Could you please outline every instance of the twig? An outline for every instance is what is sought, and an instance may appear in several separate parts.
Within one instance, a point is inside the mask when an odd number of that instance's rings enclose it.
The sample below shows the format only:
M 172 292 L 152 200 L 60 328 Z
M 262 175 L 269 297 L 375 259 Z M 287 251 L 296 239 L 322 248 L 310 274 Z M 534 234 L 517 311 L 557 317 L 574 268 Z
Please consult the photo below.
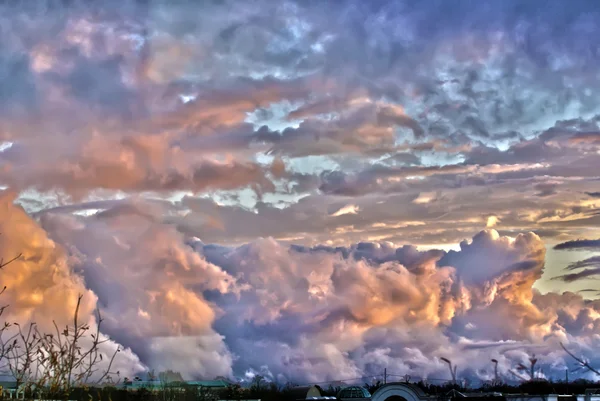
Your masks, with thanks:
M 599 371 L 593 367 L 585 360 L 576 356 L 566 348 L 562 342 L 560 342 L 560 344 L 564 351 L 570 356 L 577 361 L 577 362 L 580 366 L 581 367 L 586 369 L 600 376 L 600 371 Z
M 0 259 L 0 268 L 2 268 L 13 262 L 18 259 L 23 255 L 21 254 L 18 255 L 12 259 L 6 262 L 5 263 L 3 259 Z

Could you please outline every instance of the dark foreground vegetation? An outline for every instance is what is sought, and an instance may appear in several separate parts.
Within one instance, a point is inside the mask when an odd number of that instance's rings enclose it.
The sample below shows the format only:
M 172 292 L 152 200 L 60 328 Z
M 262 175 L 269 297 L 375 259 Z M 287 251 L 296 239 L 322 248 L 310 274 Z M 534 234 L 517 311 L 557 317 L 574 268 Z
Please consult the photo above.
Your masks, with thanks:
M 55 394 L 54 400 L 60 398 L 65 399 L 87 401 L 148 401 L 206 401 L 229 400 L 294 401 L 298 401 L 298 393 L 293 390 L 294 386 L 288 384 L 283 386 L 265 382 L 245 387 L 235 384 L 224 389 L 214 390 L 182 384 L 173 383 L 154 390 L 143 388 L 132 390 L 107 386 L 99 388 L 89 387 L 80 387 L 72 388 L 68 394 Z M 538 395 L 557 394 L 567 395 L 584 394 L 589 389 L 598 387 L 599 383 L 583 380 L 577 380 L 569 383 L 563 382 L 535 381 L 522 383 L 518 385 L 499 384 L 494 386 L 488 385 L 477 388 L 466 389 L 456 385 L 432 385 L 421 382 L 415 383 L 427 393 L 446 398 L 453 389 L 462 392 L 472 393 L 481 392 L 497 392 L 505 394 L 534 394 Z M 336 396 L 341 387 L 321 386 L 321 395 L 328 396 Z M 363 386 L 373 394 L 383 383 L 378 383 L 372 385 L 366 384 Z

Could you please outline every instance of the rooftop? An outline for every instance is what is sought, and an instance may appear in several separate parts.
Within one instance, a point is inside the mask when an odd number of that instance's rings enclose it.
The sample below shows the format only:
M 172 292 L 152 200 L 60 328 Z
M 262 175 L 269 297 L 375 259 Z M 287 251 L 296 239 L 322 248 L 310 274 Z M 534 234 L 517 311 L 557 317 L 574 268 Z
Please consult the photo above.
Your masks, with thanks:
M 346 399 L 367 398 L 371 398 L 371 395 L 367 389 L 363 387 L 357 386 L 351 386 L 342 389 L 338 392 L 337 397 L 339 399 Z

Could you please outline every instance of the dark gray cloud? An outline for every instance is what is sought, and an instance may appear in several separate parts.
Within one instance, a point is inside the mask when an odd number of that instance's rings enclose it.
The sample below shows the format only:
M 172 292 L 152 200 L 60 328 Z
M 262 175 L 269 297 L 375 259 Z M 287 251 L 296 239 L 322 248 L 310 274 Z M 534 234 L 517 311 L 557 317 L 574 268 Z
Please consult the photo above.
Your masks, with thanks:
M 27 54 L 11 53 L 7 53 L 0 45 L 0 104 L 2 107 L 2 114 L 4 118 L 11 118 L 21 116 L 34 114 L 38 102 L 36 82 L 33 74 L 30 68 L 30 61 Z
M 114 116 L 123 113 L 123 117 L 132 117 L 135 98 L 135 93 L 121 81 L 121 70 L 124 66 L 124 61 L 120 56 L 112 57 L 101 60 L 92 60 L 81 54 L 78 48 L 62 51 L 63 55 L 58 62 L 63 63 L 73 63 L 72 70 L 62 76 L 55 73 L 49 73 L 48 78 L 64 88 L 67 93 L 72 96 L 76 102 L 82 102 L 93 108 L 98 108 L 102 114 Z
M 593 257 L 587 258 L 587 259 L 575 262 L 572 263 L 567 266 L 566 270 L 574 270 L 589 267 L 600 266 L 600 256 L 595 256 Z
M 594 256 L 589 258 L 571 263 L 564 269 L 572 271 L 572 270 L 585 269 L 575 273 L 571 273 L 559 276 L 552 278 L 555 280 L 561 280 L 567 282 L 572 282 L 593 277 L 600 275 L 600 256 Z M 566 248 L 558 248 L 561 249 L 573 249 L 571 246 Z
M 600 267 L 596 267 L 598 268 L 585 269 L 579 272 L 575 273 L 571 273 L 559 276 L 552 278 L 556 280 L 561 280 L 568 283 L 573 282 L 584 279 L 589 279 L 590 277 L 594 277 L 600 275 Z M 596 262 L 595 265 L 599 265 Z
M 559 184 L 555 182 L 544 182 L 546 183 L 541 183 L 534 185 L 534 188 L 538 191 L 536 195 L 537 196 L 544 197 L 553 195 L 557 193 L 557 189 L 559 186 Z
M 554 249 L 559 250 L 583 249 L 600 249 L 600 239 L 592 240 L 594 239 L 579 239 L 570 241 L 560 243 L 554 246 Z

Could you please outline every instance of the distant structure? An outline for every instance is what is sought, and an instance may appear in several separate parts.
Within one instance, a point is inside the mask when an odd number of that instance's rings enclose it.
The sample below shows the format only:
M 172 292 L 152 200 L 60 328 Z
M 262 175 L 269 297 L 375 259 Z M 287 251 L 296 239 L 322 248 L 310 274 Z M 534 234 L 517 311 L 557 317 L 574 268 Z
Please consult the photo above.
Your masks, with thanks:
M 24 399 L 25 397 L 24 388 L 23 384 L 19 389 L 16 385 L 16 381 L 8 381 L 2 380 L 4 381 L 0 381 L 0 393 L 3 399 Z
M 313 386 L 300 386 L 291 388 L 289 391 L 294 400 L 298 401 L 305 400 L 335 400 L 336 397 L 323 396 L 319 387 L 315 385 Z
M 137 390 L 141 389 L 154 390 L 159 390 L 165 387 L 173 387 L 184 386 L 201 388 L 215 390 L 225 389 L 231 384 L 227 381 L 223 380 L 189 381 L 179 382 L 171 382 L 167 383 L 157 380 L 149 381 L 136 380 L 132 381 L 129 381 L 121 385 L 121 387 L 130 390 Z
M 390 383 L 382 386 L 371 396 L 361 398 L 372 401 L 459 401 L 463 399 L 466 401 L 576 401 L 600 401 L 600 392 L 595 389 L 588 389 L 585 394 L 577 395 L 563 395 L 553 394 L 547 395 L 525 394 L 504 394 L 495 392 L 485 393 L 478 393 L 460 392 L 453 389 L 445 395 L 431 395 L 427 394 L 419 387 L 413 384 L 407 383 Z M 358 387 L 351 387 L 348 393 L 342 393 L 345 389 L 340 392 L 337 398 L 341 400 L 355 401 L 360 398 L 359 393 L 355 391 Z M 367 396 L 368 392 L 362 394 Z
M 409 383 L 390 383 L 381 387 L 375 392 L 371 398 L 371 401 L 413 401 L 438 400 L 439 396 L 428 396 L 423 390 L 417 386 Z
M 350 386 L 342 389 L 338 392 L 337 397 L 338 400 L 346 401 L 371 400 L 371 395 L 367 389 L 363 387 L 357 386 Z

